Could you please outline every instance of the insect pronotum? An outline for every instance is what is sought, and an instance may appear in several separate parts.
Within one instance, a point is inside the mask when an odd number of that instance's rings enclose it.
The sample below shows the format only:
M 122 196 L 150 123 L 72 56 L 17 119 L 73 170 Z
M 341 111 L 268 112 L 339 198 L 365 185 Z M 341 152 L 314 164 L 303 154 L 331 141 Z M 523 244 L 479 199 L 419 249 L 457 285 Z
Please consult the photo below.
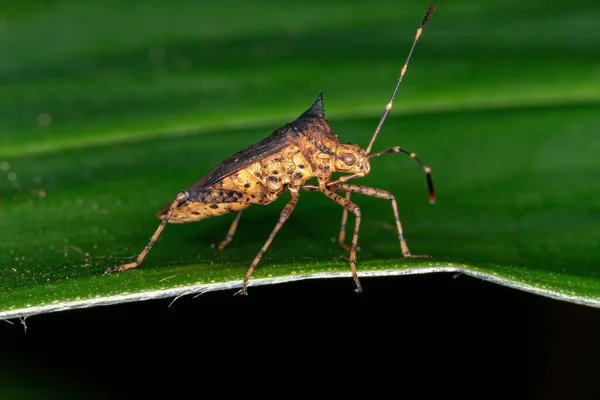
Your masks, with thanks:
M 419 163 L 426 175 L 430 202 L 434 202 L 435 198 L 430 168 L 424 165 L 415 154 L 397 146 L 371 154 L 372 146 L 391 110 L 394 99 L 404 76 L 415 46 L 432 14 L 435 6 L 431 3 L 417 31 L 412 45 L 393 92 L 366 150 L 355 144 L 342 144 L 326 121 L 321 92 L 313 105 L 294 121 L 283 126 L 264 139 L 222 162 L 191 186 L 178 194 L 172 202 L 159 211 L 157 215 L 162 221 L 146 246 L 134 262 L 109 268 L 106 273 L 118 272 L 137 267 L 144 259 L 162 232 L 167 223 L 185 223 L 233 212 L 237 214 L 224 240 L 217 245 L 221 250 L 230 243 L 236 231 L 242 210 L 254 204 L 266 205 L 274 201 L 286 190 L 290 192 L 291 198 L 280 214 L 279 219 L 270 235 L 252 262 L 242 282 L 241 294 L 247 295 L 247 283 L 258 263 L 280 229 L 294 210 L 301 190 L 322 193 L 343 207 L 342 223 L 338 239 L 339 244 L 350 251 L 349 262 L 357 293 L 362 291 L 356 268 L 356 254 L 361 216 L 361 210 L 350 198 L 351 192 L 391 201 L 402 254 L 405 258 L 424 257 L 430 256 L 412 255 L 405 240 L 396 201 L 393 195 L 386 190 L 346 183 L 351 180 L 365 176 L 370 172 L 370 159 L 389 153 L 405 153 Z M 349 211 L 355 215 L 355 222 L 351 245 L 345 244 L 345 229 Z M 347 174 L 332 182 L 331 177 L 334 171 Z M 305 184 L 311 178 L 317 178 L 317 185 Z M 338 192 L 346 192 L 342 197 Z

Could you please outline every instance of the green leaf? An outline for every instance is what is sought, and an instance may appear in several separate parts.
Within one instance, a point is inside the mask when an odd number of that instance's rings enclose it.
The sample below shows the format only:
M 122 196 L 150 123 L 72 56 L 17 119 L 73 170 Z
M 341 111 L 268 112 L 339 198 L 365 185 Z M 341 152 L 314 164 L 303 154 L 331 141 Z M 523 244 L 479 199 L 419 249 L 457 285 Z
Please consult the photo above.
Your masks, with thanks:
M 288 195 L 267 207 L 252 207 L 245 212 L 233 243 L 222 251 L 210 246 L 224 237 L 233 215 L 186 225 L 169 225 L 140 268 L 107 277 L 105 268 L 134 260 L 158 224 L 154 214 L 180 191 L 230 155 L 258 141 L 305 110 L 323 89 L 328 120 L 342 141 L 366 145 L 381 114 L 423 12 L 421 5 L 310 3 L 264 8 L 226 1 L 211 6 L 188 4 L 177 8 L 132 1 L 126 18 L 116 0 L 89 7 L 83 3 L 59 3 L 33 9 L 12 5 L 0 21 L 0 52 L 11 55 L 0 60 L 0 294 L 0 319 L 52 311 L 239 287 L 248 267 L 275 224 Z M 600 77 L 597 72 L 596 18 L 583 1 L 573 9 L 529 3 L 474 4 L 466 1 L 438 7 L 419 44 L 390 118 L 375 146 L 375 150 L 397 145 L 416 152 L 432 168 L 439 201 L 430 207 L 423 174 L 413 161 L 402 155 L 388 155 L 372 160 L 372 172 L 359 183 L 391 191 L 396 197 L 411 253 L 433 255 L 427 260 L 402 259 L 389 202 L 353 195 L 363 214 L 357 267 L 361 276 L 381 276 L 446 271 L 456 271 L 542 295 L 600 307 L 599 248 L 600 185 L 596 176 L 600 166 Z M 299 204 L 254 273 L 250 286 L 310 278 L 344 277 L 353 290 L 346 252 L 335 241 L 342 209 L 323 195 L 301 192 Z M 144 19 L 143 28 L 132 30 L 130 23 Z M 81 18 L 93 11 L 95 19 Z

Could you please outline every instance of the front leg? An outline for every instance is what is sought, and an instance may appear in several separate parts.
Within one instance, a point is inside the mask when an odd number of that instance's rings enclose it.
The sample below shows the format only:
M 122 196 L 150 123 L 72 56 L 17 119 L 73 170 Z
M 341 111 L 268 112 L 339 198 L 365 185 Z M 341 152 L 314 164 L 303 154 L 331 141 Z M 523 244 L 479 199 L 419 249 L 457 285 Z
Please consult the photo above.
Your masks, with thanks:
M 388 192 L 380 189 L 356 185 L 351 184 L 339 183 L 334 186 L 336 189 L 345 191 L 348 193 L 357 193 L 377 198 L 384 199 L 391 201 L 393 211 L 402 253 L 405 258 L 429 258 L 432 256 L 424 255 L 412 255 L 409 250 L 407 243 L 404 237 L 403 230 L 399 215 L 396 201 L 394 196 Z
M 356 253 L 358 240 L 358 236 L 361 220 L 361 211 L 359 207 L 351 201 L 346 199 L 327 188 L 327 182 L 320 182 L 319 190 L 327 196 L 342 206 L 347 210 L 355 215 L 355 223 L 352 241 L 350 247 L 350 256 L 349 261 L 353 277 L 356 287 L 355 292 L 359 293 L 363 291 L 362 286 L 359 280 L 356 268 Z M 313 191 L 315 186 L 309 185 L 305 185 L 300 188 L 306 190 Z

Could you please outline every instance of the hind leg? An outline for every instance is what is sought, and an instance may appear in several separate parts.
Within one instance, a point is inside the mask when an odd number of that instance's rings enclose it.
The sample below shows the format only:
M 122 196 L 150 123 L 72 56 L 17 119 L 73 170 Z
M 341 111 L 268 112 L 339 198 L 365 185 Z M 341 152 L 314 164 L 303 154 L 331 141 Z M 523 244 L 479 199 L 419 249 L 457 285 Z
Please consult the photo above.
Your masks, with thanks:
M 230 212 L 226 207 L 219 206 L 234 203 L 246 207 L 252 204 L 258 204 L 265 201 L 256 196 L 247 196 L 240 192 L 227 189 L 205 188 L 192 188 L 184 191 L 178 194 L 176 198 L 166 207 L 157 214 L 162 220 L 159 226 L 146 246 L 138 256 L 135 262 L 107 268 L 105 271 L 106 274 L 123 271 L 129 269 L 135 268 L 139 266 L 163 231 L 166 224 L 170 222 L 192 222 L 213 216 L 217 216 Z

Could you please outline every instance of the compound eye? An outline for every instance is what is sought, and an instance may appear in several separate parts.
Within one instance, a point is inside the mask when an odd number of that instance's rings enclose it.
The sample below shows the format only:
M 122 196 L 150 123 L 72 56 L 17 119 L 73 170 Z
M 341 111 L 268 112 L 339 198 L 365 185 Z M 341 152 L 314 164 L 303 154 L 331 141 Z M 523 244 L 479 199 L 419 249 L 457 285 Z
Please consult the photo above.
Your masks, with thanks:
M 349 153 L 345 153 L 343 156 L 343 162 L 349 166 L 350 166 L 354 165 L 356 161 L 354 156 L 353 155 Z

